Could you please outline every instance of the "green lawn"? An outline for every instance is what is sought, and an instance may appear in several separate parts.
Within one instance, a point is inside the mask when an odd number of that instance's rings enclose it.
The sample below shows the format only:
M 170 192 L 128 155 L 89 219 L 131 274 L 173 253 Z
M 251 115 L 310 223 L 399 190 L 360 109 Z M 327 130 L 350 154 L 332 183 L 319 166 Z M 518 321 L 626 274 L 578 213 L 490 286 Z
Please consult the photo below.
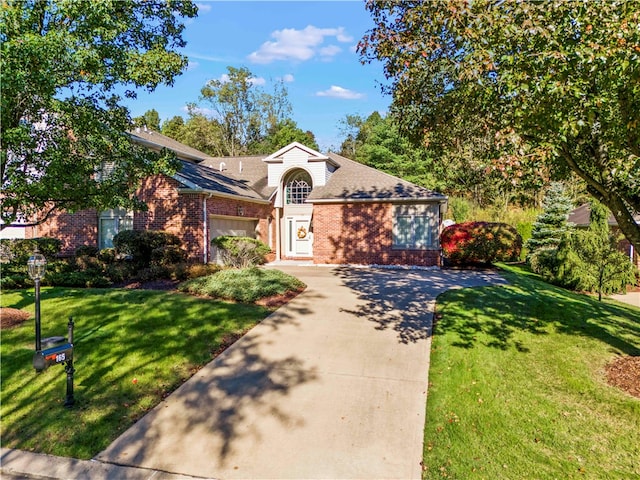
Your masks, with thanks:
M 424 449 L 424 478 L 481 479 L 623 479 L 640 478 L 640 400 L 606 384 L 604 366 L 619 355 L 640 355 L 640 309 L 610 301 L 602 302 L 549 285 L 518 268 L 506 267 L 510 285 L 450 291 L 438 298 L 438 320 L 433 337 Z
M 75 388 L 76 406 L 71 410 L 63 408 L 66 380 L 63 366 L 57 364 L 39 375 L 31 366 L 34 349 L 34 320 L 30 319 L 19 327 L 2 331 L 1 346 L 1 392 L 2 446 L 78 458 L 88 459 L 103 449 L 121 433 L 212 358 L 212 353 L 232 337 L 250 328 L 270 312 L 262 307 L 197 298 L 180 293 L 141 290 L 42 288 L 42 336 L 66 335 L 68 316 L 73 316 L 75 323 Z M 34 311 L 33 289 L 2 292 L 1 300 L 2 306 Z

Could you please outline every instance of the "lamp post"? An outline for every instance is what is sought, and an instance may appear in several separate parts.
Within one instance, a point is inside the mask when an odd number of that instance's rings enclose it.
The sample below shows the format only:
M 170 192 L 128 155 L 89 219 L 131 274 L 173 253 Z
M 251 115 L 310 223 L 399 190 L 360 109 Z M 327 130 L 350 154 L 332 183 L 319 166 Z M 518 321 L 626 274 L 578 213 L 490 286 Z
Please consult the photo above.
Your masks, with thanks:
M 36 246 L 36 249 L 28 261 L 28 272 L 30 277 L 34 280 L 35 286 L 35 323 L 36 344 L 35 348 L 37 352 L 41 350 L 41 328 L 40 305 L 40 279 L 44 276 L 46 269 L 46 258 L 41 253 L 40 254 Z

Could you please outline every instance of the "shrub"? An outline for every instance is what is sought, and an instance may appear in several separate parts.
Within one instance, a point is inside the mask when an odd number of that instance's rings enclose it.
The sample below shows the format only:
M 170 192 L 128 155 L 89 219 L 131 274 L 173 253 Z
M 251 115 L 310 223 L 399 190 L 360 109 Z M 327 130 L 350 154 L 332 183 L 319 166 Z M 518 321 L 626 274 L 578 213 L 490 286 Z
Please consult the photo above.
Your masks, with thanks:
M 99 251 L 97 255 L 97 258 L 107 264 L 111 264 L 115 262 L 116 258 L 116 252 L 114 248 L 107 248 Z
M 212 244 L 221 250 L 221 255 L 224 265 L 231 266 L 237 268 L 245 268 L 258 265 L 265 263 L 265 257 L 271 250 L 269 246 L 258 240 L 248 237 L 220 236 L 212 240 Z
M 177 236 L 166 232 L 147 230 L 124 230 L 114 236 L 113 242 L 117 253 L 131 256 L 133 261 L 141 266 L 147 266 L 151 263 L 153 251 L 166 246 L 180 246 L 180 240 Z
M 190 280 L 178 286 L 178 290 L 218 298 L 249 303 L 267 297 L 292 291 L 301 290 L 306 285 L 296 278 L 281 271 L 253 267 L 244 269 L 224 269 L 215 274 Z
M 166 245 L 161 247 L 160 247 L 153 250 L 151 256 L 151 263 L 154 265 L 161 265 L 166 266 L 181 263 L 186 261 L 187 256 L 186 252 L 176 245 Z
M 219 271 L 222 267 L 216 264 L 193 264 L 186 267 L 186 278 L 191 279 L 211 275 Z
M 444 229 L 441 235 L 441 243 L 444 257 L 450 264 L 455 265 L 490 264 L 497 261 L 515 261 L 519 258 L 522 247 L 522 238 L 512 226 L 501 223 L 477 222 L 468 222 L 466 223 L 452 225 Z
M 37 247 L 41 254 L 49 261 L 54 260 L 60 251 L 61 245 L 61 241 L 53 238 L 46 238 L 45 237 L 32 239 L 4 239 L 0 240 L 2 259 L 13 263 L 22 264 L 26 264 L 29 258 L 33 253 Z
M 87 257 L 97 257 L 97 256 L 99 252 L 99 248 L 95 246 L 87 245 L 82 245 L 78 247 L 77 247 L 75 251 L 75 256 L 78 257 L 86 256 Z

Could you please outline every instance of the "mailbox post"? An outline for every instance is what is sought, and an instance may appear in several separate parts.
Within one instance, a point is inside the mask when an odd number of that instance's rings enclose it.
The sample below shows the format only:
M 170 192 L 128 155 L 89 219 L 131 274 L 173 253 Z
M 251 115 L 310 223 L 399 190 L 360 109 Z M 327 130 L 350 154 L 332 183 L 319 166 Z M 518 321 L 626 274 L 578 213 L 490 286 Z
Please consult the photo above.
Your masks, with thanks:
M 28 268 L 30 277 L 35 281 L 35 351 L 33 359 L 33 365 L 37 373 L 42 372 L 52 365 L 59 364 L 64 364 L 67 377 L 65 407 L 70 407 L 74 405 L 73 384 L 73 375 L 75 371 L 73 364 L 73 335 L 74 323 L 72 317 L 69 318 L 68 327 L 68 340 L 66 343 L 64 337 L 51 337 L 44 339 L 45 346 L 49 348 L 42 349 L 40 302 L 40 281 L 46 270 L 46 259 L 36 248 L 35 253 L 28 259 Z

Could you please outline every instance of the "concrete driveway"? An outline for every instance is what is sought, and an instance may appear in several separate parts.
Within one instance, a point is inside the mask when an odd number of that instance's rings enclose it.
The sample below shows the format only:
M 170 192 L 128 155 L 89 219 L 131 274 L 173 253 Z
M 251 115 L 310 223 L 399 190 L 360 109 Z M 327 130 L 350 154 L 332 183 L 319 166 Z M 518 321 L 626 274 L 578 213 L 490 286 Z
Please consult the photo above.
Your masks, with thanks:
M 486 285 L 505 282 L 498 275 L 484 272 L 440 271 L 313 267 L 277 267 L 307 282 L 307 290 L 252 329 L 249 333 L 193 377 L 96 457 L 100 461 L 208 478 L 233 479 L 420 479 L 428 378 L 431 319 L 436 296 L 450 288 Z

